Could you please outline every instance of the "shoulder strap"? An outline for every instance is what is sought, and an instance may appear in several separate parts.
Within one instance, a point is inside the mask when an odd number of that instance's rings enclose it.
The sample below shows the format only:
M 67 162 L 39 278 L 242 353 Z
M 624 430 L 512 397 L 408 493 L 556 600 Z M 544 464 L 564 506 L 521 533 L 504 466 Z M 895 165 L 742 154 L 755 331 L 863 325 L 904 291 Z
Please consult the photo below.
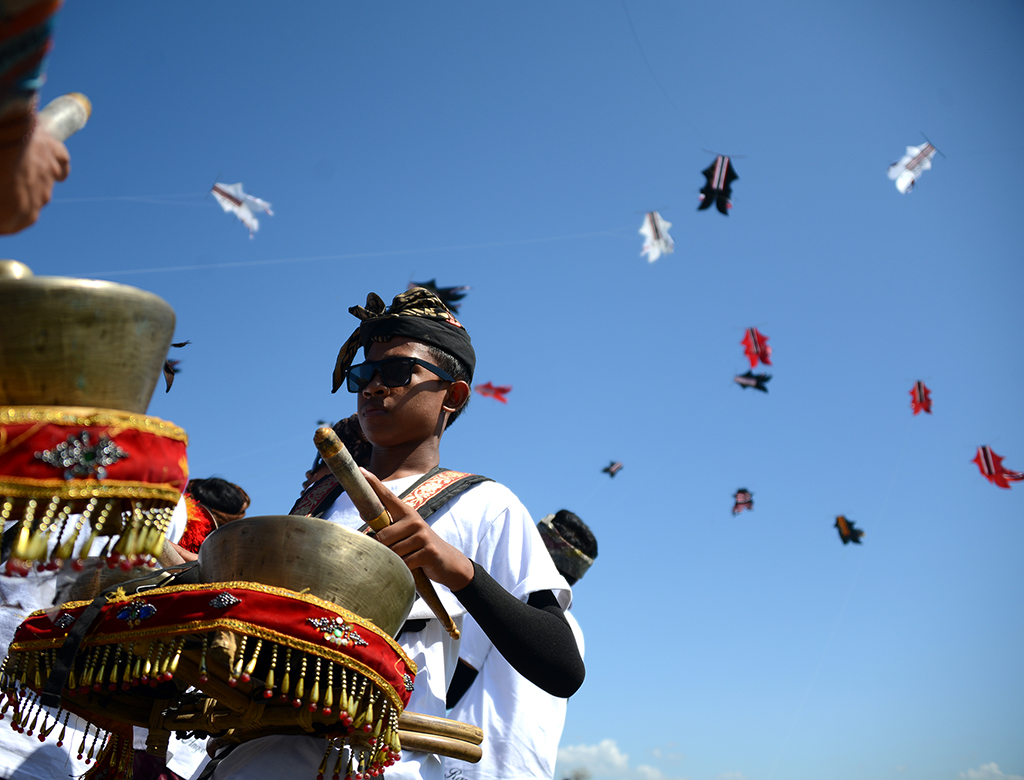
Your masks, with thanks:
M 434 467 L 399 496 L 417 510 L 423 519 L 427 519 L 439 508 L 456 496 L 470 487 L 481 482 L 492 480 L 483 476 Z M 289 511 L 290 515 L 299 516 L 322 517 L 323 513 L 345 491 L 332 474 L 328 474 L 309 487 L 300 497 Z
M 294 504 L 288 514 L 295 516 L 321 517 L 326 508 L 332 505 L 344 490 L 332 473 L 328 474 L 308 487 Z
M 442 506 L 472 486 L 491 479 L 485 476 L 454 471 L 436 467 L 399 496 L 400 498 L 417 510 L 423 519 L 427 519 Z

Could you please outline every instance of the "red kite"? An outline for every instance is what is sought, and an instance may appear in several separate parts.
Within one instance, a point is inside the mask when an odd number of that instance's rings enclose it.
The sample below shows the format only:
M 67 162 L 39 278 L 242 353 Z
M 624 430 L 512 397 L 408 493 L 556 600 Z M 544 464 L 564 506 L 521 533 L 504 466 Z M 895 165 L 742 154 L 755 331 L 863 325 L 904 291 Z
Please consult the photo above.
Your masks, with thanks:
M 992 451 L 990 447 L 984 445 L 979 447 L 976 456 L 972 462 L 977 464 L 982 475 L 990 482 L 1002 488 L 1010 488 L 1009 481 L 1024 481 L 1024 473 L 1006 470 L 1002 465 L 1003 458 Z
M 773 349 L 767 343 L 769 337 L 760 333 L 756 327 L 747 329 L 744 338 L 740 343 L 744 346 L 744 351 L 746 356 L 750 362 L 751 369 L 756 368 L 758 361 L 766 365 L 771 365 L 770 357 Z
M 495 386 L 490 381 L 482 385 L 478 385 L 474 386 L 475 391 L 484 396 L 493 398 L 502 403 L 507 403 L 507 394 L 512 390 L 512 386 Z
M 911 407 L 915 416 L 922 411 L 931 414 L 931 408 L 932 404 L 930 396 L 930 391 L 922 381 L 916 381 L 914 387 L 910 392 L 912 399 Z

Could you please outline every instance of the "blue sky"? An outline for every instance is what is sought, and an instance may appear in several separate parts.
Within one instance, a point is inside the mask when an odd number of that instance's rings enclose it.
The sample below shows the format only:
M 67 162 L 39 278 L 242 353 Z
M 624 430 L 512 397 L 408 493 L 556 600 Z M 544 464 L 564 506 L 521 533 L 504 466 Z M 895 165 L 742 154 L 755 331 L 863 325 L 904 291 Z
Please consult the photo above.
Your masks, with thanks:
M 569 707 L 559 773 L 586 766 L 595 778 L 795 780 L 990 779 L 1024 776 L 1023 485 L 1003 491 L 984 481 L 970 459 L 985 444 L 1024 470 L 1022 251 L 1020 130 L 1024 11 L 1019 3 L 595 2 L 583 3 L 308 3 L 67 4 L 60 19 L 43 99 L 80 90 L 95 102 L 90 124 L 69 142 L 73 170 L 36 226 L 4 241 L 3 253 L 45 274 L 107 279 L 156 292 L 175 307 L 182 371 L 169 395 L 159 389 L 148 410 L 189 430 L 191 473 L 236 480 L 253 496 L 253 514 L 283 514 L 298 493 L 317 420 L 350 414 L 353 398 L 328 392 L 335 354 L 355 323 L 346 310 L 373 289 L 388 300 L 413 280 L 473 286 L 460 313 L 481 356 L 476 379 L 514 386 L 507 407 L 479 395 L 443 442 L 444 466 L 491 475 L 516 491 L 536 517 L 568 506 L 598 533 L 601 556 L 577 590 L 575 611 L 586 633 L 588 679 Z M 275 206 L 254 240 L 206 194 L 214 181 L 237 182 Z M 701 174 L 716 152 L 736 155 L 732 215 L 696 211 Z M 750 325 L 767 334 L 774 349 L 770 394 L 742 391 L 730 379 L 747 368 L 739 342 Z M 901 196 L 884 173 L 925 132 L 942 152 L 909 195 Z M 676 251 L 651 265 L 640 257 L 642 213 L 652 208 L 671 222 Z M 935 414 L 911 416 L 908 392 L 918 378 L 931 387 Z M 831 525 L 841 512 L 866 531 L 863 545 L 843 547 Z M 733 519 L 731 495 L 741 485 L 754 492 L 755 510 Z M 612 458 L 626 465 L 614 480 L 599 472 Z

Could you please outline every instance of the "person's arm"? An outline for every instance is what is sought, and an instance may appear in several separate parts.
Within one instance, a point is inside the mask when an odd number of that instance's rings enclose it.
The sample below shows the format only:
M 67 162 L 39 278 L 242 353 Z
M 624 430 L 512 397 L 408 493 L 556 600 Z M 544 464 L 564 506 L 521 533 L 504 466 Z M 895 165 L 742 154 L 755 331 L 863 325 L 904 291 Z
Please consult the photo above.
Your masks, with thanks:
M 508 663 L 525 678 L 552 695 L 567 698 L 573 695 L 584 682 L 585 668 L 570 626 L 551 590 L 532 592 L 525 603 L 511 595 L 481 567 L 474 562 L 475 576 L 468 586 L 454 593 Z
M 508 592 L 481 567 L 438 536 L 417 511 L 393 494 L 374 475 L 363 469 L 364 475 L 392 518 L 392 524 L 376 533 L 376 538 L 401 557 L 411 569 L 421 568 L 430 579 L 449 588 L 477 621 L 490 640 L 517 672 L 552 695 L 568 698 L 581 686 L 585 675 L 585 669 L 571 629 L 552 591 L 544 590 L 532 593 L 525 603 Z
M 0 39 L 0 136 L 0 233 L 7 234 L 18 232 L 36 221 L 42 208 L 50 201 L 53 184 L 66 178 L 70 167 L 69 155 L 64 144 L 51 136 L 38 125 L 36 108 L 37 92 L 44 79 L 44 60 L 49 49 L 53 18 L 61 4 L 60 0 L 37 0 L 20 4 L 17 12 L 11 13 L 5 4 L 0 4 L 4 32 Z

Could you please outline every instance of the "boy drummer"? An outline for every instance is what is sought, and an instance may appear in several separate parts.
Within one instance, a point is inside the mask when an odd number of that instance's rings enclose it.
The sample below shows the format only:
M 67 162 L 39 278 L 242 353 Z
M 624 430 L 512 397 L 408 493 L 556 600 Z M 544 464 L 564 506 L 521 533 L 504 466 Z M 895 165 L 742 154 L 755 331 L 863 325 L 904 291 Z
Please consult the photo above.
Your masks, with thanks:
M 553 695 L 570 697 L 582 683 L 585 669 L 564 612 L 571 595 L 565 581 L 557 572 L 526 509 L 506 487 L 490 481 L 478 482 L 437 509 L 427 520 L 396 496 L 440 464 L 439 440 L 469 400 L 475 355 L 468 333 L 436 297 L 420 287 L 398 295 L 389 308 L 372 292 L 365 307 L 351 307 L 350 312 L 363 321 L 339 352 L 334 375 L 334 391 L 344 382 L 357 397 L 358 420 L 373 449 L 365 475 L 394 521 L 376 536 L 413 568 L 421 568 L 437 585 L 443 603 L 458 624 L 468 611 L 498 649 L 519 673 Z M 447 635 L 419 598 L 398 641 L 419 668 L 408 710 L 444 717 L 446 691 L 458 658 L 458 643 Z M 324 739 L 273 735 L 243 744 L 222 760 L 213 775 L 215 779 L 292 777 L 313 780 L 324 757 Z M 386 771 L 388 779 L 409 778 L 441 780 L 442 764 L 435 755 L 404 751 L 402 760 Z M 348 497 L 328 492 L 326 500 L 308 503 L 309 513 L 355 528 L 362 522 Z M 322 481 L 309 487 L 305 496 L 325 496 Z M 366 362 L 352 366 L 352 359 L 362 346 Z

